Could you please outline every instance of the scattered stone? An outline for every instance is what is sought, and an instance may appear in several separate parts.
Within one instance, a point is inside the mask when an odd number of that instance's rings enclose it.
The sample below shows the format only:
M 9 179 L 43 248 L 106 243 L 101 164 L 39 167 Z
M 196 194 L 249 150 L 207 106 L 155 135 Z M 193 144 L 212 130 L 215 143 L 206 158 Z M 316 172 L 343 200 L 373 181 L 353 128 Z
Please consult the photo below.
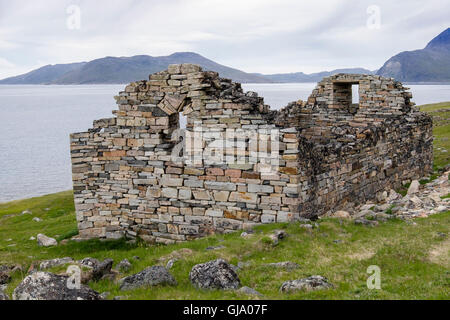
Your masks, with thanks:
M 0 301 L 3 301 L 10 300 L 8 295 L 6 293 L 5 294 L 1 288 L 0 290 Z
M 131 268 L 132 266 L 128 259 L 123 259 L 125 260 L 120 261 L 118 265 L 117 266 L 117 270 L 119 270 L 121 272 L 128 272 Z
M 63 265 L 74 262 L 72 258 L 68 257 L 64 257 L 66 258 L 60 258 L 49 260 L 42 261 L 40 265 L 40 270 L 43 270 Z
M 411 196 L 416 194 L 418 193 L 420 188 L 420 184 L 418 180 L 413 180 L 409 188 L 408 189 L 407 195 Z
M 237 290 L 240 293 L 248 295 L 261 296 L 262 296 L 262 294 L 255 290 L 249 287 L 245 286 Z
M 111 274 L 111 269 L 113 265 L 113 260 L 111 259 L 105 259 L 104 261 L 94 266 L 92 274 L 92 279 L 93 281 L 97 281 L 101 279 L 106 276 Z
M 276 268 L 285 269 L 289 271 L 291 271 L 300 268 L 300 266 L 296 263 L 289 261 L 285 261 L 287 262 L 270 263 L 265 266 Z
M 100 296 L 102 300 L 106 300 L 110 294 L 110 292 L 104 292 L 100 294 Z
M 280 289 L 281 292 L 288 293 L 298 291 L 310 291 L 328 289 L 333 288 L 333 285 L 329 283 L 327 279 L 321 276 L 311 276 L 311 277 L 303 279 L 284 282 Z
M 5 271 L 0 271 L 0 285 L 4 285 L 8 284 L 11 280 L 11 276 L 10 276 L 9 272 Z
M 386 198 L 386 202 L 391 204 L 392 203 L 395 201 L 400 200 L 402 197 L 402 195 L 401 195 L 394 190 L 391 189 L 389 193 L 389 195 L 387 199 Z
M 22 211 L 21 215 L 32 214 L 32 212 L 28 210 L 24 210 L 26 211 Z
M 193 267 L 189 275 L 190 280 L 193 285 L 198 288 L 203 289 L 220 289 L 224 290 L 231 289 L 237 289 L 240 285 L 240 280 L 238 276 L 231 266 L 231 265 L 222 259 L 219 259 L 202 264 L 199 264 Z
M 301 223 L 300 228 L 311 230 L 313 229 L 313 225 L 311 224 L 302 224 Z
M 276 230 L 269 236 L 272 241 L 272 243 L 274 246 L 278 245 L 279 241 L 280 240 L 284 239 L 289 235 L 283 230 Z
M 58 244 L 56 240 L 52 238 L 46 236 L 42 234 L 38 234 L 37 237 L 37 241 L 39 246 L 48 247 L 55 246 Z
M 362 218 L 361 219 L 357 219 L 354 221 L 355 225 L 363 225 L 373 227 L 378 226 L 378 222 Z
M 131 276 L 121 279 L 120 282 L 121 283 L 120 288 L 122 290 L 132 290 L 141 287 L 146 286 L 169 285 L 173 286 L 177 285 L 177 283 L 173 276 L 170 274 L 166 268 L 159 266 L 154 266 L 146 269 L 141 272 Z
M 167 264 L 166 266 L 166 270 L 167 268 L 168 270 L 172 269 L 173 266 L 176 261 L 178 261 L 178 259 L 170 259 Z
M 215 246 L 207 247 L 206 250 L 208 251 L 212 251 L 224 249 L 226 248 L 226 247 L 222 245 L 220 246 Z
M 100 261 L 94 258 L 87 257 L 77 262 L 81 265 L 81 266 L 93 269 L 95 267 L 100 264 Z
M 245 238 L 249 238 L 249 237 L 253 236 L 253 233 L 247 232 L 242 232 L 241 235 L 241 237 Z
M 69 289 L 68 282 L 69 277 L 45 272 L 35 272 L 24 279 L 15 289 L 13 295 L 13 300 L 101 300 L 101 296 L 97 292 L 82 284 L 79 289 Z
M 350 213 L 346 211 L 338 211 L 334 212 L 331 216 L 333 218 L 346 219 L 350 219 L 351 217 Z
M 33 236 L 31 236 L 29 240 L 31 241 L 35 241 L 37 239 Z

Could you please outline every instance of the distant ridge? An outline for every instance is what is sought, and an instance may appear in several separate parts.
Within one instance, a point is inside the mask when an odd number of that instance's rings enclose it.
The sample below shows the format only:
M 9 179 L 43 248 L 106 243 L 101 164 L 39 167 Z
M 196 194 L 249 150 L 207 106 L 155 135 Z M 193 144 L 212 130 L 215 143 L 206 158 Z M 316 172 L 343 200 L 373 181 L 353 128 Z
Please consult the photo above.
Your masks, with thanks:
M 252 82 L 255 83 L 270 82 L 272 81 L 261 75 L 248 73 L 219 64 L 198 54 L 190 52 L 179 52 L 168 56 L 154 57 L 145 55 L 141 55 L 130 57 L 107 57 L 87 62 L 69 64 L 49 65 L 32 71 L 23 75 L 0 80 L 0 84 L 116 84 L 127 83 L 138 80 L 148 79 L 149 74 L 165 70 L 170 64 L 193 63 L 202 66 L 205 70 L 216 71 L 223 77 L 232 79 L 237 82 L 246 83 Z
M 326 71 L 317 73 L 307 74 L 302 72 L 281 74 L 275 74 L 265 75 L 263 76 L 275 82 L 282 83 L 293 83 L 297 82 L 301 83 L 306 82 L 319 82 L 325 77 L 331 76 L 339 73 L 362 74 L 373 74 L 377 71 L 372 71 L 362 68 L 349 68 L 345 69 L 338 69 L 331 71 Z
M 400 81 L 415 82 L 446 82 L 450 81 L 450 27 L 428 43 L 424 49 L 419 50 L 402 52 L 389 59 L 377 73 L 385 77 L 391 77 Z

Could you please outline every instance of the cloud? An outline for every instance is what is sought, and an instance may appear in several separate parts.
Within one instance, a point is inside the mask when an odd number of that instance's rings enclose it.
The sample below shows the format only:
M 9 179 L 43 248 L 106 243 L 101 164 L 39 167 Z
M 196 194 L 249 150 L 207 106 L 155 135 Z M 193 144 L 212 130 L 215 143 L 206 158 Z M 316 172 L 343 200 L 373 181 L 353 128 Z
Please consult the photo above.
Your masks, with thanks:
M 21 0 L 12 1 L 0 0 L 0 57 L 14 65 L 1 71 L 3 75 L 15 75 L 26 66 L 33 66 L 42 63 L 63 63 L 89 60 L 106 56 L 127 56 L 140 54 L 165 55 L 178 51 L 194 51 L 220 63 L 252 72 L 268 73 L 301 71 L 312 72 L 341 67 L 361 66 L 373 69 L 380 67 L 389 57 L 401 51 L 422 48 L 430 40 L 448 26 L 447 13 L 450 9 L 450 4 L 437 0 L 430 0 L 425 3 L 420 0 L 401 1 L 331 0 L 307 1 L 285 0 L 170 0 L 166 1 L 144 0 L 49 0 L 43 1 Z M 381 15 L 381 28 L 373 31 L 367 28 L 367 7 L 374 4 L 379 6 Z M 73 4 L 80 8 L 80 29 L 67 28 L 67 21 L 71 16 L 66 9 Z

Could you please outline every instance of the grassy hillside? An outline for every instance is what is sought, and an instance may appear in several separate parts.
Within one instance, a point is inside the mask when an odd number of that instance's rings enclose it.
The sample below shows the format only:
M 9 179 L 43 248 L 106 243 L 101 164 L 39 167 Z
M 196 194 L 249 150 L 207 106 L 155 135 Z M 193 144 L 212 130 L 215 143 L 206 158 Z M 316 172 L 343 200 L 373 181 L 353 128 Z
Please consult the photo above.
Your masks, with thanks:
M 72 242 L 52 248 L 41 248 L 28 238 L 41 232 L 60 239 L 71 234 L 76 228 L 71 192 L 58 194 L 0 205 L 0 262 L 22 264 L 26 268 L 34 261 L 69 256 L 77 259 L 92 257 L 100 259 L 113 258 L 116 263 L 127 257 L 134 266 L 127 274 L 138 272 L 149 266 L 157 264 L 159 258 L 166 256 L 175 250 L 187 248 L 194 252 L 176 263 L 171 271 L 178 282 L 178 286 L 136 290 L 126 293 L 120 292 L 117 284 L 107 281 L 91 283 L 91 287 L 100 292 L 109 291 L 112 296 L 125 295 L 132 299 L 245 299 L 250 297 L 233 292 L 203 291 L 193 288 L 188 279 L 189 270 L 196 264 L 221 257 L 236 265 L 240 262 L 249 263 L 239 273 L 242 284 L 256 289 L 269 299 L 449 299 L 450 273 L 449 255 L 450 241 L 441 235 L 449 233 L 450 215 L 446 213 L 415 221 L 418 225 L 396 220 L 380 224 L 376 229 L 356 225 L 348 221 L 342 222 L 332 219 L 321 221 L 319 229 L 307 230 L 300 227 L 298 223 L 260 226 L 254 235 L 247 239 L 240 237 L 240 233 L 216 236 L 183 244 L 164 246 L 147 246 L 143 244 L 128 244 L 124 241 L 101 241 Z M 310 276 L 317 274 L 327 277 L 337 288 L 331 290 L 287 295 L 279 293 L 279 288 L 284 281 Z M 368 275 L 366 271 L 369 265 L 378 265 L 382 272 L 382 291 L 368 290 L 366 284 Z M 280 228 L 286 230 L 290 236 L 275 247 L 265 241 L 269 232 Z M 265 263 L 291 261 L 299 264 L 300 268 L 291 272 L 270 268 Z M 25 275 L 17 272 L 8 290 L 9 294 Z M 225 246 L 219 250 L 205 250 L 211 246 Z M 42 218 L 43 222 L 33 222 L 33 217 Z M 20 214 L 26 209 L 33 214 Z M 133 256 L 139 256 L 141 260 L 133 260 Z M 52 271 L 64 271 L 63 267 Z
M 106 280 L 89 284 L 92 288 L 100 292 L 110 292 L 109 298 L 116 296 L 125 296 L 129 299 L 248 299 L 255 298 L 232 291 L 204 291 L 196 289 L 189 282 L 188 273 L 195 264 L 206 262 L 220 257 L 236 265 L 240 262 L 244 265 L 238 273 L 243 285 L 251 287 L 263 294 L 263 299 L 450 299 L 450 240 L 448 236 L 450 227 L 450 216 L 448 212 L 409 222 L 393 219 L 374 228 L 354 224 L 350 221 L 324 219 L 319 221 L 319 228 L 310 229 L 301 228 L 300 223 L 259 226 L 250 238 L 242 238 L 239 232 L 227 235 L 219 235 L 187 243 L 165 246 L 148 246 L 142 243 L 130 244 L 123 240 L 102 242 L 97 240 L 82 242 L 68 242 L 52 248 L 41 248 L 30 237 L 43 233 L 61 241 L 77 233 L 72 193 L 64 192 L 42 197 L 0 204 L 0 264 L 21 264 L 25 272 L 16 272 L 7 290 L 10 296 L 15 286 L 26 276 L 26 271 L 32 262 L 69 256 L 77 260 L 87 257 L 102 259 L 111 258 L 117 263 L 126 258 L 132 262 L 132 269 L 122 276 L 132 274 L 159 263 L 164 265 L 173 251 L 185 248 L 193 251 L 177 262 L 170 271 L 179 283 L 176 287 L 160 287 L 121 292 L 117 283 Z M 445 104 L 422 106 L 422 110 L 429 112 L 435 117 L 436 153 L 436 164 L 441 167 L 449 163 L 449 156 L 438 148 L 450 150 L 449 133 L 450 102 Z M 307 293 L 283 294 L 278 291 L 284 281 L 307 277 L 312 275 L 322 275 L 335 285 L 334 289 Z M 366 285 L 368 276 L 366 268 L 374 264 L 381 268 L 381 290 L 369 290 Z M 275 229 L 285 229 L 290 236 L 275 247 L 268 243 L 267 238 Z M 290 261 L 299 264 L 300 268 L 290 271 L 268 267 L 268 263 Z M 213 246 L 224 246 L 218 250 L 206 250 Z M 65 269 L 61 267 L 51 270 L 60 273 Z M 42 222 L 33 221 L 37 216 Z M 137 255 L 140 259 L 133 259 Z
M 434 129 L 433 131 L 435 139 L 434 142 L 434 165 L 436 169 L 441 168 L 449 164 L 450 164 L 450 102 L 445 102 L 441 103 L 419 106 L 420 110 L 429 113 L 433 117 Z

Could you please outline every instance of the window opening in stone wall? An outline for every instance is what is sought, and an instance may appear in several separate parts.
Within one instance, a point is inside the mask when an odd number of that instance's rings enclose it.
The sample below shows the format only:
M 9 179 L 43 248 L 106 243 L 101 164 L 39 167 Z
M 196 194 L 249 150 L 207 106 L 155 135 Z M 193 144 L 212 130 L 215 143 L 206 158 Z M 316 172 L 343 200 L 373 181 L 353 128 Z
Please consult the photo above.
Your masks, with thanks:
M 356 114 L 359 108 L 360 99 L 359 84 L 352 84 L 351 88 L 352 94 L 352 102 L 351 102 L 349 110 L 351 114 Z

